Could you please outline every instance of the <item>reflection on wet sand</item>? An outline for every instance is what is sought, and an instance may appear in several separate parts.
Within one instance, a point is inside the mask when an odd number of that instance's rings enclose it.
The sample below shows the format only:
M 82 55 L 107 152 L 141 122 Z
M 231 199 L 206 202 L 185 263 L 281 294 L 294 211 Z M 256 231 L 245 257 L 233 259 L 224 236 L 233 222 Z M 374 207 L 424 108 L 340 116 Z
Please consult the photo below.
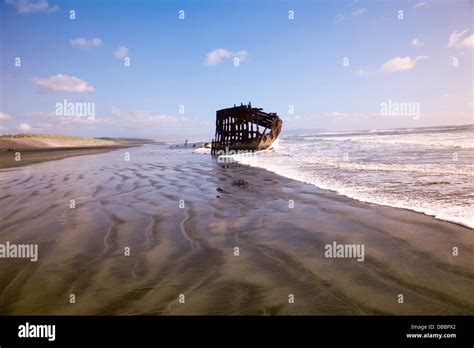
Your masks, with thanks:
M 128 150 L 132 156 L 129 162 L 124 161 L 123 150 L 97 155 L 78 157 L 0 172 L 0 242 L 36 243 L 40 246 L 38 263 L 23 259 L 2 259 L 0 271 L 0 314 L 244 314 L 474 314 L 474 235 L 469 229 L 409 211 L 362 203 L 254 168 L 234 164 L 222 165 L 206 155 L 194 154 L 187 150 L 170 150 L 163 146 L 145 146 Z M 324 258 L 324 247 L 334 241 L 341 243 L 357 243 L 366 245 L 364 263 L 353 259 Z M 459 248 L 459 256 L 452 256 L 453 247 Z M 236 185 L 234 180 L 244 180 L 248 185 Z M 70 294 L 75 294 L 76 304 L 70 304 Z M 398 294 L 403 294 L 404 304 L 398 303 Z M 184 304 L 179 301 L 179 294 L 184 294 Z M 239 256 L 235 256 L 235 247 L 239 247 Z M 294 294 L 294 304 L 287 301 Z M 69 209 L 72 199 L 76 208 Z

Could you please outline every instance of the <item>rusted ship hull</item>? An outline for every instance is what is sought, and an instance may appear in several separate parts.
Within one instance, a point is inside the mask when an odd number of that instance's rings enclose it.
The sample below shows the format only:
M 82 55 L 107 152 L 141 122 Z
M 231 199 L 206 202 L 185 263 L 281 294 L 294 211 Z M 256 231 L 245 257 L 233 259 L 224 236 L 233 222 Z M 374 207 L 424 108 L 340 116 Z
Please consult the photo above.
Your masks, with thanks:
M 250 152 L 267 149 L 277 139 L 282 127 L 282 119 L 275 113 L 264 113 L 261 108 L 252 108 L 250 103 L 249 105 L 242 105 L 216 111 L 216 128 L 215 137 L 211 145 L 211 153 L 214 155 L 226 154 L 230 151 L 243 151 Z

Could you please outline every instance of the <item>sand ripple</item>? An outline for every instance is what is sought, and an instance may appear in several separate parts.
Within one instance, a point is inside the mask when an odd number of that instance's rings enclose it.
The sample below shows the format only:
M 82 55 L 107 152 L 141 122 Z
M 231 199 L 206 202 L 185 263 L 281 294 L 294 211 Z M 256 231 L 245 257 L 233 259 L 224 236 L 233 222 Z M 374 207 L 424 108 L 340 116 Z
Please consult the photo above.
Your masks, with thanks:
M 159 146 L 128 149 L 132 160 L 125 163 L 122 150 L 97 155 L 78 157 L 0 172 L 0 242 L 38 243 L 40 255 L 38 263 L 15 259 L 0 260 L 0 314 L 245 314 L 474 314 L 474 234 L 468 229 L 413 212 L 361 203 L 254 168 L 219 164 L 206 155 L 193 154 L 186 150 L 172 150 Z M 333 241 L 344 243 L 364 243 L 367 257 L 363 263 L 352 259 L 328 259 L 324 257 L 324 246 Z M 68 302 L 70 293 L 76 294 L 76 305 Z M 459 256 L 452 256 L 452 247 L 459 247 Z M 405 303 L 397 303 L 398 294 L 404 294 Z M 235 180 L 245 180 L 249 185 L 234 185 Z M 295 303 L 288 303 L 289 294 L 295 295 Z M 289 209 L 288 200 L 295 201 L 295 208 Z M 185 303 L 179 303 L 180 293 L 185 295 Z M 234 256 L 234 247 L 239 247 L 240 255 Z M 70 209 L 71 199 L 75 200 L 75 209 Z

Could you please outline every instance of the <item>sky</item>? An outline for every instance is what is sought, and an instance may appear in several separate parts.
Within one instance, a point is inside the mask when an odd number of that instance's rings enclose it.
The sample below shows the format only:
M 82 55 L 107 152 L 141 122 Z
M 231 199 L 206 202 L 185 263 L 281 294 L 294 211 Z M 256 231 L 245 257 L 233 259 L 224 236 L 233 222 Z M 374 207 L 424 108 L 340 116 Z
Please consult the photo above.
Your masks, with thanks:
M 474 29 L 473 20 L 474 0 L 378 1 L 238 0 L 168 0 L 96 0 L 66 1 L 44 0 L 0 0 L 0 66 L 0 134 L 25 133 L 47 133 L 89 136 L 143 137 L 164 140 L 188 138 L 198 140 L 210 139 L 214 135 L 215 110 L 250 102 L 268 112 L 276 112 L 283 118 L 283 132 L 320 129 L 336 131 L 434 126 L 474 123 L 473 65 Z

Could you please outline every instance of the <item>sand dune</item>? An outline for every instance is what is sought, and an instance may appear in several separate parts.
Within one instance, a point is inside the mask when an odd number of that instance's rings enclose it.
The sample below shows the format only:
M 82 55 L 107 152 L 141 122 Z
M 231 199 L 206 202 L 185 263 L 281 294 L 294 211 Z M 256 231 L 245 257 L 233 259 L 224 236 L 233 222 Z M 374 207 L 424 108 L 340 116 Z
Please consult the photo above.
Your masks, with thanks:
M 42 134 L 19 134 L 17 135 L 8 135 L 0 136 L 0 169 L 29 165 L 46 161 L 63 159 L 69 157 L 101 153 L 120 148 L 139 146 L 146 144 L 157 143 L 153 140 L 146 139 L 126 138 L 89 138 L 73 136 Z M 15 153 L 20 153 L 21 157 L 19 161 Z
M 118 142 L 111 140 L 106 140 L 82 137 L 57 135 L 37 135 L 31 136 L 25 135 L 23 136 L 4 136 L 0 137 L 0 149 L 5 149 L 9 148 L 22 149 L 51 148 L 58 147 L 79 147 L 102 146 L 118 145 Z
M 142 139 L 112 138 L 93 138 L 73 136 L 46 134 L 19 134 L 15 135 L 8 135 L 0 136 L 0 150 L 12 148 L 19 149 L 34 149 L 57 148 L 71 148 L 88 147 L 113 146 L 131 144 L 140 144 L 153 142 L 152 140 Z

